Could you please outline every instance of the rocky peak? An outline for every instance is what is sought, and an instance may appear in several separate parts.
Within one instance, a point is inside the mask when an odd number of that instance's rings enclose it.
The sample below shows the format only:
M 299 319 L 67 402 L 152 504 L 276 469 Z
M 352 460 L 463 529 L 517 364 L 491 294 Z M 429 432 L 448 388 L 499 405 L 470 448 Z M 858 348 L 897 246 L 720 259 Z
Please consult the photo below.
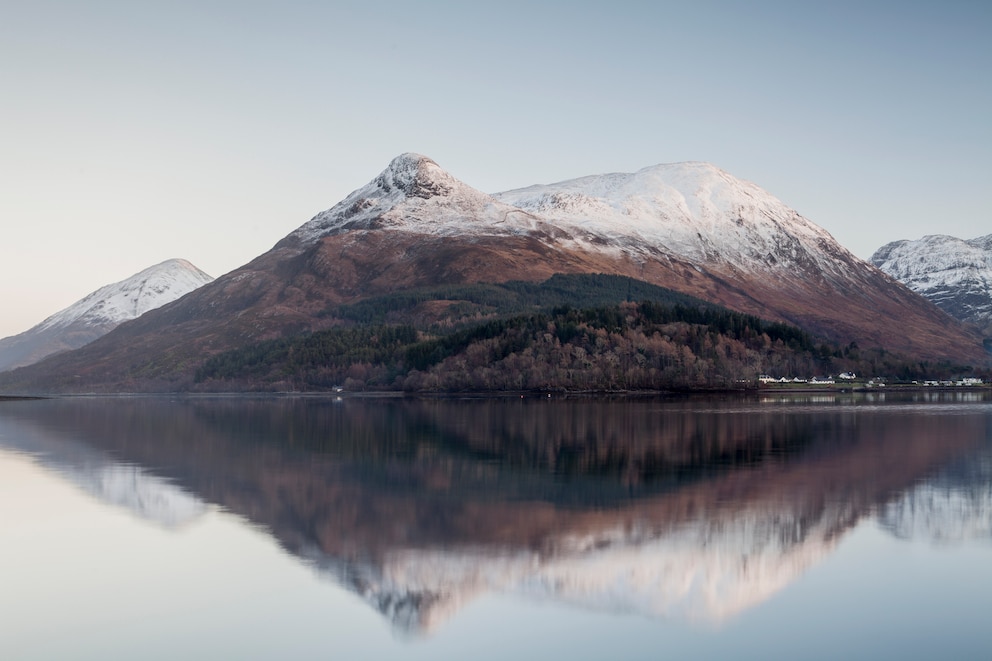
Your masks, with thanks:
M 449 194 L 456 188 L 458 182 L 434 161 L 423 155 L 412 153 L 405 153 L 392 160 L 388 167 L 374 181 L 385 194 L 397 189 L 408 196 L 426 199 Z
M 532 224 L 527 213 L 497 202 L 489 195 L 475 189 L 452 176 L 431 159 L 420 154 L 404 153 L 391 161 L 387 168 L 365 186 L 354 191 L 335 206 L 317 215 L 276 246 L 304 249 L 325 237 L 353 230 L 401 230 L 415 233 L 449 235 L 467 233 L 505 234 L 512 232 L 516 211 L 528 227 Z
M 944 235 L 928 235 L 918 240 L 898 240 L 881 247 L 871 256 L 871 261 L 881 270 L 933 302 L 955 318 L 975 325 L 986 333 L 992 333 L 992 235 L 966 240 Z

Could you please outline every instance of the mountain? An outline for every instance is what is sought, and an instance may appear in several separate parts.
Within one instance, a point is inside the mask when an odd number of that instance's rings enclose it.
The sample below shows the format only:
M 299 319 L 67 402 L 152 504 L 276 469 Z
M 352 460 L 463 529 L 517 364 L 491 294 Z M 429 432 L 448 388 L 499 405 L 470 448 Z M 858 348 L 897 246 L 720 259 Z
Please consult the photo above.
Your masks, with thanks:
M 889 275 L 925 297 L 956 319 L 977 326 L 988 337 L 992 337 L 992 234 L 969 240 L 964 240 L 944 235 L 929 235 L 915 241 L 901 240 L 889 243 L 876 250 L 870 261 Z
M 651 166 L 636 172 L 593 176 L 496 194 L 496 198 L 553 221 L 585 249 L 609 249 L 640 266 L 639 277 L 748 313 L 793 324 L 836 341 L 854 341 L 863 346 L 883 347 L 929 357 L 982 360 L 974 334 L 964 338 L 954 323 L 886 279 L 877 270 L 842 247 L 828 233 L 756 185 L 738 179 L 706 162 Z
M 171 259 L 139 272 L 124 280 L 104 286 L 24 332 L 0 340 L 0 371 L 7 370 L 34 363 L 49 355 L 81 347 L 109 332 L 122 323 L 179 298 L 214 279 L 186 260 Z
M 211 354 L 257 341 L 344 324 L 334 313 L 339 306 L 399 291 L 440 285 L 545 280 L 557 273 L 606 273 L 632 277 L 774 321 L 787 322 L 836 341 L 899 351 L 921 358 L 977 362 L 987 360 L 979 335 L 966 329 L 931 304 L 844 249 L 825 232 L 765 192 L 708 164 L 688 163 L 648 168 L 632 174 L 612 174 L 489 195 L 460 182 L 427 157 L 408 153 L 395 158 L 381 174 L 277 243 L 269 252 L 183 298 L 122 325 L 112 333 L 74 353 L 53 358 L 0 382 L 8 389 L 174 390 L 189 387 L 195 367 Z

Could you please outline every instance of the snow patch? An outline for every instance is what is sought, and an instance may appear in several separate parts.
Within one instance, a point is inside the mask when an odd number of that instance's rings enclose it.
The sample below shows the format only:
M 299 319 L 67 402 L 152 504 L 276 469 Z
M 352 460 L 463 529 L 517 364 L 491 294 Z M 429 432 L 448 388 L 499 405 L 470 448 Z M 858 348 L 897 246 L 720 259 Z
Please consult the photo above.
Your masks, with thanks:
M 54 353 L 79 348 L 109 332 L 122 323 L 173 301 L 214 279 L 187 261 L 179 259 L 172 259 L 144 270 L 124 280 L 103 287 L 20 334 L 0 339 L 0 371 L 32 364 Z
M 917 240 L 900 240 L 882 246 L 871 256 L 871 262 L 884 272 L 933 302 L 956 318 L 979 325 L 992 324 L 992 235 L 965 240 L 945 235 L 929 235 Z
M 460 182 L 426 156 L 404 153 L 376 178 L 289 235 L 280 245 L 302 250 L 326 236 L 353 230 L 395 230 L 434 235 L 533 235 L 540 240 L 610 255 L 625 254 L 637 259 L 665 255 L 692 262 L 729 266 L 745 272 L 760 272 L 816 269 L 846 276 L 852 263 L 861 263 L 827 233 L 752 183 L 741 181 L 710 164 L 694 162 L 652 166 L 633 173 L 614 173 L 587 177 L 488 195 Z
M 171 259 L 148 268 L 124 280 L 102 287 L 65 309 L 47 318 L 31 330 L 42 330 L 64 328 L 79 322 L 103 325 L 116 325 L 139 316 L 150 310 L 160 307 L 213 280 L 214 279 L 184 259 Z

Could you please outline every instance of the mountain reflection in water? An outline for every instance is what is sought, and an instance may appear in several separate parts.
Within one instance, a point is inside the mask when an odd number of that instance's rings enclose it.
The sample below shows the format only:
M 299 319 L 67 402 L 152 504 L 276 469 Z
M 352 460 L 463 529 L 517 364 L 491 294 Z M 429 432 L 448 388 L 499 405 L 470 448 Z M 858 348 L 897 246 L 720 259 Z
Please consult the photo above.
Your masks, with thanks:
M 709 620 L 726 618 L 768 598 L 828 554 L 858 521 L 876 514 L 883 528 L 898 536 L 943 540 L 992 535 L 992 415 L 986 399 L 873 404 L 871 399 L 816 396 L 822 399 L 588 399 L 520 400 L 163 398 L 79 399 L 9 403 L 0 408 L 0 437 L 9 448 L 26 452 L 99 497 L 170 527 L 194 518 L 211 502 L 267 530 L 285 549 L 364 598 L 403 631 L 418 632 L 437 626 L 474 596 L 490 591 L 507 591 L 609 611 Z

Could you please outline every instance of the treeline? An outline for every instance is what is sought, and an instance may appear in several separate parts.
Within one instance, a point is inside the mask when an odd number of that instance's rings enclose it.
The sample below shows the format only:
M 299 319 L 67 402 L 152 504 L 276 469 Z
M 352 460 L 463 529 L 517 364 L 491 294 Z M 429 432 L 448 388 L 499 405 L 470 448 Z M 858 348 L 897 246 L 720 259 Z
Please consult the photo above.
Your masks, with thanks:
M 519 281 L 442 286 L 404 291 L 366 299 L 350 305 L 335 306 L 325 311 L 324 316 L 364 325 L 406 323 L 416 317 L 417 310 L 426 303 L 441 301 L 447 303 L 442 313 L 424 325 L 426 330 L 443 332 L 457 326 L 470 325 L 487 318 L 512 316 L 562 307 L 599 307 L 615 305 L 620 302 L 651 301 L 666 305 L 722 309 L 712 304 L 690 296 L 628 277 L 604 274 L 557 274 L 541 283 Z
M 329 388 L 347 378 L 348 369 L 353 365 L 395 365 L 405 349 L 418 343 L 419 333 L 410 325 L 398 325 L 336 329 L 308 335 L 264 341 L 213 356 L 196 370 L 195 382 L 219 381 L 255 382 L 261 384 L 281 383 L 287 380 L 319 389 Z
M 861 351 L 854 344 L 844 347 L 819 342 L 798 328 L 710 306 L 649 302 L 580 308 L 564 305 L 548 311 L 491 319 L 444 334 L 433 334 L 406 324 L 335 329 L 298 337 L 265 342 L 213 356 L 200 367 L 195 376 L 196 389 L 326 390 L 331 388 L 452 392 L 461 391 L 596 391 L 736 388 L 753 385 L 758 373 L 809 376 L 849 371 L 914 378 L 933 378 L 951 367 L 907 362 L 883 351 Z

